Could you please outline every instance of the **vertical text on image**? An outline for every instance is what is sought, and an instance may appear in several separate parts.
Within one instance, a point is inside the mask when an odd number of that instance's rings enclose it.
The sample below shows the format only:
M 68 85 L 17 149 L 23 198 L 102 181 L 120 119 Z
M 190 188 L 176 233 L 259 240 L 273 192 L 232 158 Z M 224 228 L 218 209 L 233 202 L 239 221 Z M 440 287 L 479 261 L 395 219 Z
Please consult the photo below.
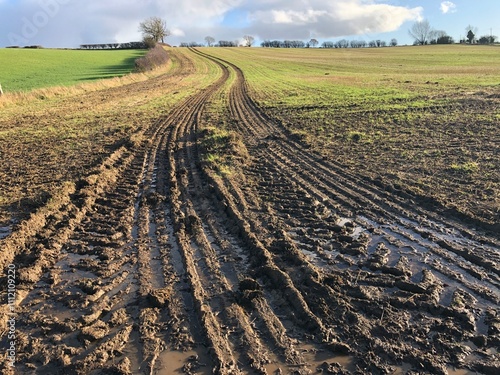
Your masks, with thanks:
M 15 313 L 16 291 L 16 268 L 14 264 L 10 264 L 7 269 L 7 300 L 9 312 L 9 320 L 7 321 L 8 337 L 8 341 L 7 358 L 9 367 L 15 367 L 16 357 L 16 317 Z

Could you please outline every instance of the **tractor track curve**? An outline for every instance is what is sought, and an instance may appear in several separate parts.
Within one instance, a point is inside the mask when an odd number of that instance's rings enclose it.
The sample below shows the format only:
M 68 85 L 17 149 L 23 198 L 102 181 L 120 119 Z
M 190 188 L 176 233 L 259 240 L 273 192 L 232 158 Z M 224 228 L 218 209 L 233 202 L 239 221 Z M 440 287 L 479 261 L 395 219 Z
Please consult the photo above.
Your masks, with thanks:
M 387 191 L 375 182 L 352 174 L 341 166 L 311 152 L 261 109 L 250 97 L 243 72 L 236 65 L 195 49 L 189 50 L 217 68 L 219 74 L 212 83 L 175 106 L 170 113 L 144 131 L 145 142 L 137 146 L 126 145 L 116 151 L 90 176 L 66 191 L 66 199 L 40 218 L 27 238 L 8 237 L 2 244 L 14 249 L 11 257 L 2 258 L 2 267 L 14 262 L 17 266 L 17 367 L 2 364 L 3 373 L 148 374 L 311 374 L 320 372 L 333 374 L 454 373 L 454 367 L 491 375 L 499 370 L 500 317 L 499 239 L 423 206 L 409 195 Z M 242 168 L 245 179 L 222 177 L 204 167 L 200 141 L 202 127 L 210 121 L 208 109 L 215 95 L 227 95 L 228 122 L 243 139 L 251 158 Z

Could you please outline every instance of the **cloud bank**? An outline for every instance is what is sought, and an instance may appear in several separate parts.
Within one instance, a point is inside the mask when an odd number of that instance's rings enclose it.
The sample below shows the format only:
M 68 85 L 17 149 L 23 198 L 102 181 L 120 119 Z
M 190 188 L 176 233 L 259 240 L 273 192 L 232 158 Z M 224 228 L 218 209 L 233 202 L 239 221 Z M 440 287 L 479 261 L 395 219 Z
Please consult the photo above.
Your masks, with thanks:
M 303 39 L 311 37 L 320 38 L 331 38 L 344 36 L 387 32 L 396 30 L 408 21 L 421 19 L 423 10 L 421 7 L 409 8 L 373 1 L 351 0 L 325 1 L 282 1 L 278 0 L 269 5 L 264 1 L 254 1 L 256 9 L 249 9 L 249 17 L 253 28 L 262 39 L 271 38 L 294 38 Z
M 421 7 L 408 7 L 391 5 L 392 1 L 370 0 L 339 0 L 335 1 L 319 0 L 174 0 L 26 0 L 0 0 L 0 12 L 2 19 L 0 26 L 0 46 L 13 45 L 30 45 L 39 44 L 50 47 L 75 47 L 81 44 L 136 41 L 142 38 L 137 28 L 140 22 L 151 15 L 165 18 L 172 34 L 167 40 L 175 45 L 182 41 L 202 41 L 209 34 L 217 40 L 236 40 L 246 33 L 261 39 L 289 39 L 328 38 L 395 31 L 406 22 L 421 19 L 423 11 Z M 452 2 L 443 2 L 440 7 L 450 13 L 456 8 Z

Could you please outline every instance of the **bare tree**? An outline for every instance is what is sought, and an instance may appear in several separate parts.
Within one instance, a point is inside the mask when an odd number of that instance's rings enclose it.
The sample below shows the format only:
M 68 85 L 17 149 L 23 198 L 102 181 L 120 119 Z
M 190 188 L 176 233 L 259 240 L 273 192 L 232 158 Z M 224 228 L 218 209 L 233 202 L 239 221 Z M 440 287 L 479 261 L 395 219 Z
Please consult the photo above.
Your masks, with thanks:
M 415 40 L 415 44 L 422 45 L 424 45 L 428 43 L 430 35 L 431 35 L 432 29 L 428 21 L 424 20 L 425 21 L 416 22 L 409 31 L 410 36 L 412 36 Z
M 150 37 L 157 42 L 164 42 L 164 38 L 170 35 L 170 31 L 166 28 L 166 21 L 158 17 L 151 17 L 140 23 L 139 29 L 142 33 L 144 38 Z
M 393 38 L 392 40 L 391 38 L 390 45 L 394 47 L 398 45 L 398 43 L 397 39 Z
M 313 39 L 310 40 L 309 43 L 313 48 L 317 46 L 319 44 L 318 40 L 317 40 L 313 38 Z
M 212 47 L 214 45 L 215 41 L 216 40 L 212 37 L 210 36 L 206 36 L 208 37 L 205 37 L 205 41 L 208 47 Z
M 243 37 L 245 44 L 246 47 L 251 47 L 253 45 L 254 41 L 254 37 L 249 35 L 246 35 Z

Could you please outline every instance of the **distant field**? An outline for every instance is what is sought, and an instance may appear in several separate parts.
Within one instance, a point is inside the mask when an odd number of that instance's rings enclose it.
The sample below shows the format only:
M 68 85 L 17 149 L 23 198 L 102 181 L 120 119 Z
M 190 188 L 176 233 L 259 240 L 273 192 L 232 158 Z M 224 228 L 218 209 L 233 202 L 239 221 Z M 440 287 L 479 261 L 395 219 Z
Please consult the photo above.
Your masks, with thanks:
M 146 53 L 142 50 L 94 51 L 62 50 L 44 49 L 37 50 L 28 49 L 0 49 L 0 63 L 2 67 L 0 71 L 0 83 L 3 88 L 4 92 L 27 91 L 38 88 L 54 86 L 66 86 L 93 80 L 122 76 L 131 72 L 134 68 L 134 61 Z

